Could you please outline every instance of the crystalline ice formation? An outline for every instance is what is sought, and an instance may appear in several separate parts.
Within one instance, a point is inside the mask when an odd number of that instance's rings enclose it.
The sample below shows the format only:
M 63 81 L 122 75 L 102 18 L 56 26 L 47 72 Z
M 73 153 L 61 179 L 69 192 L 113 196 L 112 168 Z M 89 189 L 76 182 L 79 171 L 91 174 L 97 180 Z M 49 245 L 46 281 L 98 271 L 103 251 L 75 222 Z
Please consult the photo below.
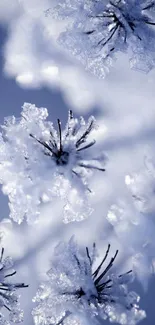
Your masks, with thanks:
M 3 314 L 2 315 L 1 310 L 6 309 L 9 313 L 10 322 L 19 323 L 23 321 L 23 312 L 20 308 L 19 299 L 17 292 L 18 289 L 27 287 L 28 286 L 23 283 L 18 283 L 10 281 L 10 277 L 14 276 L 17 272 L 12 269 L 13 263 L 11 258 L 7 257 L 3 259 L 4 250 L 3 247 L 1 251 L 0 262 L 0 324 L 3 325 L 10 325 L 9 321 L 6 321 Z
M 131 192 L 133 198 L 135 202 L 136 206 L 140 212 L 152 214 L 153 214 L 154 217 L 155 207 L 155 171 L 154 158 L 149 157 L 151 158 L 146 157 L 145 160 L 145 168 L 141 171 L 132 175 L 126 175 L 125 181 L 127 185 Z
M 129 50 L 130 63 L 132 68 L 141 70 L 148 73 L 155 65 L 155 41 L 155 18 L 153 17 L 154 13 L 154 1 L 138 0 L 116 0 L 110 1 L 94 0 L 81 0 L 77 1 L 73 0 L 59 0 L 57 6 L 50 12 L 57 18 L 69 19 L 66 31 L 61 34 L 59 39 L 60 43 L 83 63 L 87 70 L 89 70 L 96 74 L 100 77 L 104 77 L 112 63 L 115 53 L 121 51 L 125 52 Z
M 118 253 L 118 250 L 108 263 L 106 264 L 110 249 L 109 245 L 102 261 L 95 270 L 94 265 L 97 253 L 94 243 L 91 253 L 87 247 L 80 249 L 72 236 L 69 243 L 60 243 L 55 250 L 51 269 L 47 273 L 49 279 L 45 283 L 41 284 L 34 300 L 37 305 L 33 310 L 33 314 L 35 325 L 39 325 L 44 324 L 49 325 L 68 324 L 68 319 L 70 319 L 70 324 L 74 324 L 71 317 L 72 315 L 79 319 L 83 324 L 82 320 L 87 319 L 89 324 L 100 324 L 108 317 L 110 321 L 125 325 L 133 325 L 145 317 L 145 312 L 139 309 L 138 304 L 140 297 L 134 292 L 128 292 L 127 287 L 127 283 L 131 281 L 132 275 L 132 270 L 120 275 L 113 274 L 111 270 Z
M 40 204 L 44 202 L 50 202 L 55 197 L 59 197 L 65 201 L 65 221 L 68 222 L 72 220 L 81 220 L 90 214 L 92 210 L 89 205 L 87 193 L 91 192 L 87 184 L 87 178 L 91 175 L 93 170 L 99 170 L 104 171 L 105 156 L 102 153 L 100 157 L 94 158 L 91 146 L 95 145 L 95 140 L 87 142 L 88 137 L 95 127 L 95 121 L 94 117 L 90 117 L 87 124 L 83 118 L 78 119 L 73 117 L 73 113 L 69 111 L 68 121 L 64 130 L 61 129 L 61 123 L 58 118 L 58 131 L 55 130 L 52 123 L 46 120 L 49 113 L 46 108 L 38 108 L 34 105 L 25 102 L 21 114 L 21 118 L 16 119 L 14 116 L 6 119 L 5 123 L 2 127 L 2 132 L 0 135 L 0 181 L 2 185 L 3 193 L 9 196 L 10 215 L 16 222 L 21 223 L 25 216 L 28 222 L 34 222 L 40 213 Z

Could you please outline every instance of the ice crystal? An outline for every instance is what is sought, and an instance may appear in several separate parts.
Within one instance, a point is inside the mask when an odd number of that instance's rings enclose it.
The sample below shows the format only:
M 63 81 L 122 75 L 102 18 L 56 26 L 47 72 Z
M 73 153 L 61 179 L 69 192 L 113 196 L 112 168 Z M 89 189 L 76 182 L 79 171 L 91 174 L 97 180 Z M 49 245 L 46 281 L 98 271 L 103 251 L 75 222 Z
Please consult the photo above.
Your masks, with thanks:
M 149 157 L 145 157 L 144 161 L 145 165 L 143 169 L 144 170 L 138 171 L 138 172 L 131 175 L 126 175 L 125 180 L 126 184 L 130 190 L 132 194 L 132 196 L 135 202 L 136 206 L 140 212 L 153 214 L 154 217 L 155 207 L 155 169 L 154 158 Z
M 20 308 L 19 301 L 19 297 L 16 292 L 18 289 L 28 287 L 28 286 L 23 283 L 20 283 L 12 282 L 8 279 L 16 274 L 16 273 L 17 272 L 12 269 L 13 265 L 12 259 L 8 257 L 7 256 L 4 260 L 3 257 L 4 253 L 4 249 L 3 247 L 1 251 L 0 262 L 0 310 L 3 310 L 1 309 L 6 309 L 9 313 L 10 322 L 19 323 L 23 321 L 23 312 Z M 4 315 L 0 312 L 0 323 L 1 325 L 5 325 L 10 324 L 7 320 L 6 322 Z
M 89 135 L 95 127 L 95 121 L 94 117 L 89 117 L 87 124 L 82 117 L 79 120 L 73 117 L 72 111 L 69 111 L 68 121 L 64 130 L 62 130 L 60 121 L 58 118 L 58 131 L 56 131 L 51 122 L 47 121 L 48 112 L 46 108 L 38 108 L 34 105 L 25 102 L 21 114 L 21 118 L 17 119 L 14 116 L 6 119 L 5 123 L 2 127 L 2 132 L 0 136 L 0 181 L 2 185 L 3 193 L 9 196 L 10 215 L 16 222 L 20 223 L 26 215 L 28 222 L 32 222 L 37 218 L 40 213 L 40 204 L 44 202 L 50 202 L 55 197 L 59 197 L 65 201 L 64 206 L 64 218 L 66 222 L 73 220 L 81 220 L 90 214 L 92 210 L 88 201 L 88 195 L 91 191 L 87 184 L 87 180 L 94 170 L 104 171 L 105 156 L 102 154 L 95 158 L 90 148 L 95 144 L 95 140 L 87 142 Z
M 154 1 L 138 0 L 115 0 L 109 1 L 95 0 L 81 0 L 77 1 L 73 0 L 59 0 L 58 4 L 52 13 L 55 17 L 68 18 L 69 22 L 66 30 L 60 36 L 60 43 L 73 53 L 85 66 L 85 68 L 102 77 L 106 74 L 113 60 L 115 53 L 119 51 L 125 52 L 128 50 L 130 61 L 131 68 L 139 69 L 145 72 L 149 72 L 155 65 L 155 41 L 155 20 L 152 14 L 154 10 L 155 5 Z
M 101 324 L 107 318 L 112 321 L 125 325 L 135 324 L 145 317 L 145 312 L 139 309 L 138 304 L 140 297 L 134 292 L 128 292 L 127 287 L 127 283 L 131 281 L 132 275 L 132 270 L 118 276 L 111 272 L 112 267 L 118 253 L 118 249 L 108 263 L 103 267 L 107 261 L 110 250 L 110 245 L 108 245 L 105 255 L 98 267 L 94 270 L 94 265 L 96 257 L 96 246 L 94 243 L 91 251 L 87 248 L 80 249 L 72 237 L 68 243 L 61 243 L 56 247 L 51 268 L 47 273 L 49 279 L 46 283 L 41 284 L 34 300 L 37 305 L 33 311 L 34 321 L 36 325 L 56 325 L 61 324 L 66 325 L 70 318 L 70 324 L 73 324 L 71 316 L 74 316 L 80 320 L 86 319 L 93 324 Z
M 148 219 L 145 215 L 141 214 L 135 207 L 131 199 L 128 203 L 128 200 L 117 200 L 110 208 L 108 212 L 107 217 L 108 222 L 112 225 L 114 233 L 118 240 L 121 247 L 124 247 L 124 252 L 125 250 L 127 256 L 130 256 L 130 260 L 132 264 L 132 268 L 136 276 L 136 279 L 140 281 L 144 289 L 147 290 L 148 282 L 151 273 L 154 272 L 153 264 L 155 255 L 154 254 L 155 250 L 154 235 L 155 230 L 154 219 L 154 214 L 152 220 Z M 130 245 L 127 244 L 130 242 Z

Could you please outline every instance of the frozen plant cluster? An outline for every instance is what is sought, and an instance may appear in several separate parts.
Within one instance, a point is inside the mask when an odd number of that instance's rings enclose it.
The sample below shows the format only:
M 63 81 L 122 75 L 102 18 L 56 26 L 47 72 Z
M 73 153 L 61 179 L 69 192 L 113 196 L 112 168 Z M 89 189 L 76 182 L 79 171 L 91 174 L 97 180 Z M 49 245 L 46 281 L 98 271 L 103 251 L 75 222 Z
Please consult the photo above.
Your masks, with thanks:
M 97 255 L 96 246 L 94 242 L 91 252 L 87 247 L 79 248 L 73 236 L 68 243 L 62 242 L 55 248 L 51 269 L 47 272 L 48 280 L 40 285 L 34 301 L 38 305 L 33 309 L 33 314 L 35 325 L 43 325 L 74 324 L 76 318 L 82 324 L 86 322 L 94 324 L 101 324 L 107 317 L 111 322 L 115 322 L 124 325 L 134 325 L 145 317 L 145 312 L 139 309 L 138 303 L 140 298 L 135 292 L 128 292 L 127 284 L 133 279 L 132 270 L 120 275 L 116 275 L 114 270 L 112 270 L 113 265 L 118 253 L 118 249 L 112 258 L 107 262 L 110 252 L 110 245 L 108 245 L 105 255 L 101 262 L 95 270 L 94 266 Z
M 12 261 L 9 257 L 4 258 L 4 248 L 0 252 L 0 325 L 10 325 L 24 321 L 24 325 L 97 325 L 113 323 L 123 325 L 137 325 L 147 317 L 135 288 L 137 280 L 146 290 L 150 276 L 155 272 L 155 229 L 154 214 L 155 172 L 154 157 L 146 158 L 142 166 L 145 141 L 152 144 L 154 109 L 139 100 L 138 79 L 145 98 L 145 86 L 149 92 L 149 104 L 155 98 L 152 89 L 153 73 L 139 78 L 137 73 L 130 72 L 134 79 L 128 83 L 124 78 L 124 57 L 128 56 L 131 68 L 139 69 L 146 73 L 155 67 L 155 0 L 12 0 L 10 6 L 9 1 L 1 0 L 0 5 L 0 18 L 9 30 L 9 37 L 4 50 L 5 72 L 16 80 L 17 84 L 26 87 L 46 86 L 60 88 L 64 93 L 70 107 L 86 111 L 96 109 L 102 124 L 102 117 L 107 125 L 98 133 L 95 119 L 92 115 L 87 120 L 82 117 L 76 118 L 69 110 L 67 123 L 64 127 L 59 118 L 53 123 L 49 120 L 48 109 L 24 102 L 19 119 L 13 116 L 6 118 L 0 133 L 0 182 L 3 193 L 8 197 L 11 219 L 7 225 L 3 219 L 0 225 L 0 240 L 5 241 L 7 245 L 0 245 L 15 251 L 15 269 L 22 270 L 23 274 L 30 279 L 30 290 L 26 289 L 27 285 L 17 280 Z M 120 61 L 116 67 L 116 74 L 105 80 L 99 80 L 83 69 L 103 78 L 117 58 L 122 58 L 121 71 L 117 71 Z M 19 292 L 26 293 L 23 297 L 26 315 L 25 319 L 19 304 Z M 102 149 L 106 148 L 111 159 L 107 173 L 105 169 L 107 159 Z M 146 322 L 150 325 L 150 299 L 145 302 L 148 315 Z M 106 127 L 105 143 L 97 145 L 95 139 L 103 136 Z M 95 213 L 82 223 L 62 224 L 72 221 L 82 221 L 92 213 L 95 207 Z M 99 257 L 95 243 L 89 248 L 89 242 L 93 243 L 94 237 L 101 249 Z M 76 241 L 73 232 L 80 239 L 81 247 Z M 91 205 L 91 200 L 94 187 L 96 191 Z M 59 243 L 51 253 L 55 242 Z
M 10 281 L 10 277 L 15 276 L 16 272 L 13 268 L 13 262 L 11 258 L 9 257 L 3 258 L 4 251 L 3 247 L 1 251 L 0 262 L 0 324 L 3 325 L 8 325 L 11 323 L 9 322 L 19 323 L 23 321 L 23 312 L 20 308 L 19 300 L 19 296 L 17 293 L 17 289 L 28 287 L 28 286 L 23 283 L 14 282 Z M 6 321 L 5 318 L 1 312 L 2 309 L 6 309 L 9 313 L 10 322 Z
M 54 9 L 52 8 L 50 12 L 54 17 L 68 20 L 66 30 L 61 33 L 59 39 L 59 43 L 63 46 L 82 62 L 87 69 L 101 77 L 104 77 L 112 63 L 116 53 L 121 51 L 125 53 L 128 49 L 130 64 L 132 68 L 141 70 L 148 73 L 155 65 L 155 47 L 154 43 L 155 31 L 155 18 L 154 11 L 155 5 L 154 1 L 138 0 L 113 0 L 109 1 L 95 0 L 59 0 Z
M 104 165 L 106 157 L 102 152 L 100 156 L 94 157 L 91 148 L 95 143 L 94 139 L 89 141 L 88 138 L 96 126 L 95 120 L 92 115 L 86 123 L 82 116 L 79 120 L 73 117 L 72 111 L 69 111 L 68 121 L 63 131 L 60 120 L 58 119 L 58 129 L 57 132 L 51 121 L 47 121 L 48 113 L 47 108 L 38 108 L 34 105 L 25 102 L 21 113 L 21 117 L 16 119 L 14 116 L 6 118 L 5 123 L 2 127 L 2 132 L 0 135 L 0 181 L 3 185 L 2 190 L 4 194 L 8 195 L 9 199 L 10 215 L 12 219 L 20 224 L 26 216 L 28 222 L 34 222 L 40 214 L 40 204 L 52 201 L 54 197 L 60 197 L 64 202 L 64 218 L 66 222 L 73 220 L 81 220 L 89 215 L 92 211 L 88 201 L 88 195 L 91 191 L 87 184 L 88 177 L 91 176 L 93 170 L 105 171 Z

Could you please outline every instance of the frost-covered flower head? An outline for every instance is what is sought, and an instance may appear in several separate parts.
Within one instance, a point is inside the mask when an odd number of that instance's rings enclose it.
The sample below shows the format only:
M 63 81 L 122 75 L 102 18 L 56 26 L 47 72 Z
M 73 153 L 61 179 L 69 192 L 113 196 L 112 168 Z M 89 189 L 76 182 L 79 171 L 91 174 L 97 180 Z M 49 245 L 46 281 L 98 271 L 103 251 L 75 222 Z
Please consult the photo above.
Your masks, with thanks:
M 88 247 L 80 249 L 72 237 L 68 243 L 60 243 L 55 250 L 52 263 L 52 267 L 47 273 L 49 280 L 41 285 L 34 300 L 38 305 L 34 308 L 33 313 L 34 320 L 36 325 L 46 324 L 48 325 L 55 324 L 67 324 L 68 318 L 74 316 L 80 319 L 87 318 L 91 324 L 101 324 L 107 317 L 111 321 L 126 325 L 135 324 L 145 317 L 145 312 L 140 310 L 137 304 L 139 300 L 139 298 L 135 292 L 128 292 L 126 284 L 131 280 L 131 270 L 118 276 L 111 272 L 113 265 L 118 253 L 118 249 L 112 258 L 107 262 L 110 250 L 110 246 L 109 244 L 104 257 L 98 267 L 94 268 L 95 259 L 97 254 L 95 243 L 91 252 L 89 251 Z M 70 320 L 70 324 L 72 324 L 72 318 Z
M 78 59 L 80 59 L 87 69 L 100 76 L 104 76 L 109 67 L 112 63 L 113 54 L 116 52 L 129 50 L 129 52 L 131 67 L 139 69 L 147 72 L 155 66 L 155 58 L 154 54 L 155 50 L 154 40 L 155 36 L 155 20 L 151 17 L 150 13 L 154 9 L 155 5 L 154 1 L 138 0 L 113 0 L 109 1 L 95 0 L 97 1 L 90 0 L 68 1 L 60 0 L 54 11 L 54 15 L 57 17 L 69 18 L 69 22 L 67 29 L 60 36 L 60 43 L 65 45 Z
M 9 317 L 11 322 L 13 322 L 18 323 L 23 321 L 23 312 L 20 308 L 19 301 L 19 296 L 17 293 L 17 289 L 28 287 L 28 286 L 23 283 L 14 282 L 10 281 L 10 278 L 16 274 L 16 271 L 13 270 L 13 262 L 11 258 L 9 257 L 5 257 L 7 258 L 3 259 L 4 252 L 4 248 L 3 247 L 1 251 L 0 262 L 0 323 L 1 325 L 10 324 L 6 322 L 3 315 L 1 312 L 2 309 L 6 309 L 9 313 Z
M 91 132 L 95 127 L 95 120 L 93 116 L 89 118 L 87 125 L 82 117 L 79 122 L 78 119 L 73 118 L 73 114 L 70 109 L 67 125 L 63 133 L 61 127 L 61 122 L 59 119 L 57 120 L 58 124 L 58 133 L 53 127 L 53 133 L 50 129 L 50 137 L 48 141 L 45 141 L 37 138 L 32 134 L 29 135 L 33 138 L 43 147 L 45 155 L 49 156 L 56 166 L 68 166 L 71 172 L 75 174 L 76 176 L 80 177 L 81 173 L 81 169 L 96 169 L 102 171 L 106 171 L 100 164 L 97 159 L 92 158 L 90 162 L 85 159 L 85 150 L 89 148 L 95 144 L 95 140 L 88 143 L 86 143 L 88 137 Z M 77 167 L 80 167 L 79 173 L 75 171 Z M 84 151 L 84 155 L 83 156 L 82 151 Z M 66 171 L 64 169 L 63 173 Z
M 87 123 L 82 117 L 79 120 L 73 117 L 73 114 L 70 110 L 67 124 L 64 130 L 62 130 L 60 121 L 58 118 L 58 130 L 55 129 L 52 123 L 46 120 L 48 116 L 48 112 L 46 108 L 38 108 L 34 105 L 25 103 L 21 114 L 21 118 L 16 119 L 14 116 L 6 119 L 5 123 L 2 127 L 2 132 L 0 136 L 0 182 L 3 184 L 2 191 L 9 196 L 10 216 L 19 223 L 20 223 L 26 215 L 28 222 L 34 221 L 40 213 L 40 203 L 47 202 L 58 196 L 65 200 L 66 217 L 67 221 L 74 220 L 80 220 L 88 215 L 91 210 L 87 201 L 87 195 L 90 191 L 87 184 L 87 180 L 94 169 L 104 171 L 105 155 L 101 154 L 95 158 L 91 147 L 95 144 L 95 140 L 88 140 L 88 138 L 95 127 L 95 121 L 94 117 L 90 117 Z

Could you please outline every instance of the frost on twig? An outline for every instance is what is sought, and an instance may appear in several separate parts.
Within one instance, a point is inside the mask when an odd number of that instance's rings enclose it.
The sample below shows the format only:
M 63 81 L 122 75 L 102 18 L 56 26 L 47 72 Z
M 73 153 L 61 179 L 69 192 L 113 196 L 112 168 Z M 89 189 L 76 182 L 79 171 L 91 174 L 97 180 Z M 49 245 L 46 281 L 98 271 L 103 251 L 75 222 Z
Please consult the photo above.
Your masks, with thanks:
M 132 271 L 130 270 L 124 274 L 116 275 L 113 269 L 113 265 L 118 254 L 118 249 L 108 262 L 110 252 L 110 245 L 108 245 L 105 255 L 100 264 L 95 268 L 94 266 L 97 253 L 95 242 L 91 251 L 87 247 L 80 249 L 72 236 L 69 243 L 61 243 L 56 247 L 52 263 L 52 267 L 47 273 L 48 277 L 48 281 L 40 285 L 34 301 L 38 305 L 33 309 L 33 314 L 35 325 L 47 324 L 48 325 L 68 324 L 68 318 L 70 324 L 74 324 L 72 317 L 80 320 L 87 319 L 89 324 L 101 324 L 107 317 L 111 321 L 126 325 L 135 324 L 145 317 L 145 312 L 139 309 L 138 304 L 140 297 L 134 292 L 128 292 L 126 284 L 131 281 L 132 275 Z
M 20 223 L 26 215 L 28 222 L 33 222 L 40 213 L 40 204 L 44 202 L 50 202 L 55 197 L 59 197 L 65 201 L 64 214 L 64 218 L 66 222 L 73 220 L 81 220 L 90 214 L 92 210 L 89 204 L 87 196 L 92 191 L 87 184 L 87 180 L 94 170 L 104 171 L 105 155 L 102 154 L 95 158 L 92 149 L 96 140 L 87 140 L 95 127 L 95 121 L 94 117 L 90 117 L 87 123 L 82 117 L 79 120 L 73 117 L 72 111 L 69 111 L 68 121 L 64 130 L 62 130 L 61 121 L 57 119 L 57 131 L 51 122 L 47 121 L 48 111 L 44 108 L 38 108 L 34 105 L 25 102 L 21 114 L 21 118 L 17 119 L 14 116 L 6 119 L 5 123 L 2 127 L 2 133 L 0 137 L 0 180 L 2 187 L 3 193 L 9 196 L 10 215 L 14 220 Z
M 60 43 L 64 46 L 82 62 L 86 68 L 101 77 L 104 77 L 112 63 L 115 53 L 120 51 L 124 52 L 128 51 L 130 59 L 130 63 L 131 67 L 148 73 L 155 65 L 155 17 L 153 17 L 155 5 L 155 1 L 137 0 L 113 0 L 109 1 L 95 0 L 81 0 L 77 1 L 73 0 L 59 0 L 57 5 L 54 10 L 51 10 L 52 15 L 56 17 L 66 18 L 69 22 L 65 31 L 60 36 Z
M 2 248 L 0 258 L 0 309 L 4 309 L 8 311 L 9 313 L 10 322 L 18 323 L 23 321 L 23 312 L 20 308 L 19 300 L 19 296 L 16 293 L 18 289 L 27 287 L 29 286 L 22 283 L 14 282 L 10 281 L 10 278 L 14 276 L 16 273 L 16 271 L 12 269 L 13 265 L 12 259 L 9 257 L 3 258 L 4 252 L 4 248 Z M 0 310 L 0 323 L 2 325 L 4 325 L 11 324 L 7 321 L 6 321 L 3 315 Z

